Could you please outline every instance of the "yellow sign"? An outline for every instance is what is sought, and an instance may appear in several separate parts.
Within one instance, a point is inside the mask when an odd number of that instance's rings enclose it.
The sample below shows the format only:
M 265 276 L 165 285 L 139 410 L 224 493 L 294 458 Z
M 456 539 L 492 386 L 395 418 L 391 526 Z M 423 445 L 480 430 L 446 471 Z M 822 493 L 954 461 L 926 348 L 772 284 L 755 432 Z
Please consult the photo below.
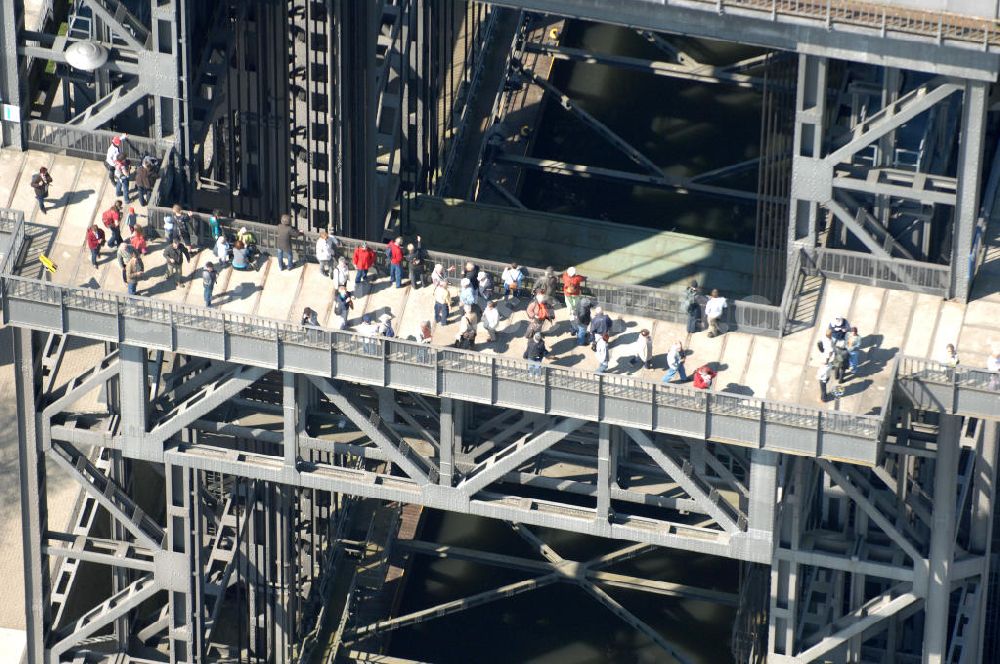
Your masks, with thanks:
M 39 258 L 45 269 L 54 274 L 57 270 L 57 266 L 46 256 L 42 253 Z

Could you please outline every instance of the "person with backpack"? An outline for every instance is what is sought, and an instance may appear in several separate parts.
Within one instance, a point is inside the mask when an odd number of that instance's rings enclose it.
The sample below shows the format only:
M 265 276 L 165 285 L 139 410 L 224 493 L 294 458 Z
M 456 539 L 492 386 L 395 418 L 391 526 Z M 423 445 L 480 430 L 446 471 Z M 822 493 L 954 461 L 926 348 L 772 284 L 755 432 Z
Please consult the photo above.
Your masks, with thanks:
M 31 176 L 30 185 L 34 191 L 36 200 L 38 202 L 39 210 L 42 214 L 47 214 L 45 207 L 45 200 L 48 196 L 49 192 L 49 186 L 53 181 L 49 173 L 47 168 L 43 166 L 39 168 L 38 172 Z
M 296 228 L 291 225 L 291 219 L 289 214 L 283 214 L 281 216 L 276 235 L 277 255 L 280 271 L 293 269 L 294 265 L 294 257 L 292 249 L 292 239 L 298 237 L 302 233 Z
M 481 301 L 482 299 L 481 306 L 485 306 L 485 302 L 492 300 L 494 292 L 494 282 L 491 274 L 485 270 L 480 270 L 477 277 L 478 283 L 478 291 Z
M 717 375 L 716 371 L 707 364 L 698 368 L 693 375 L 693 386 L 698 389 L 702 389 L 707 390 L 711 388 L 714 379 Z
M 164 233 L 167 239 L 172 239 L 177 236 L 186 246 L 190 254 L 196 253 L 196 249 L 192 245 L 189 225 L 191 213 L 183 210 L 179 203 L 172 206 L 171 213 L 164 217 Z
M 260 253 L 253 233 L 247 230 L 246 227 L 241 227 L 237 234 L 237 242 L 242 242 L 246 250 L 246 259 L 249 266 L 256 270 L 256 260 Z
M 681 304 L 681 312 L 686 315 L 687 323 L 686 329 L 688 333 L 696 333 L 701 316 L 701 308 L 699 300 L 700 294 L 700 289 L 697 281 L 692 281 L 687 288 Z
M 591 322 L 589 328 L 590 333 L 595 339 L 599 336 L 606 334 L 610 336 L 613 323 L 610 317 L 604 313 L 602 308 L 598 306 L 593 308 Z
M 367 242 L 363 242 L 360 246 L 355 249 L 352 257 L 352 261 L 356 271 L 355 280 L 356 289 L 361 284 L 367 280 L 368 272 L 374 265 L 376 257 L 375 251 L 369 248 Z
M 578 302 L 575 311 L 575 321 L 577 341 L 578 345 L 583 346 L 588 345 L 588 331 L 592 318 L 592 307 L 593 303 L 591 299 L 587 297 L 581 297 Z
M 105 234 L 97 224 L 92 224 L 88 229 L 86 235 L 86 242 L 87 246 L 90 251 L 91 263 L 94 268 L 98 268 L 98 260 L 100 249 L 105 245 Z
M 377 335 L 389 338 L 394 338 L 396 335 L 391 323 L 392 315 L 388 311 L 379 316 L 376 332 Z
M 164 251 L 164 256 L 166 263 L 166 278 L 173 280 L 175 286 L 179 284 L 183 269 L 183 264 L 185 260 L 190 260 L 190 255 L 186 247 L 176 237 L 171 239 L 171 244 Z
M 504 270 L 501 276 L 504 288 L 504 298 L 509 299 L 512 297 L 516 298 L 522 288 L 524 274 L 517 263 L 511 263 Z
M 555 299 L 558 288 L 559 278 L 555 273 L 553 266 L 548 266 L 540 280 L 536 284 L 535 292 L 544 294 L 546 298 L 548 306 L 553 310 L 555 306 Z
M 402 288 L 402 263 L 404 259 L 404 254 L 402 249 L 403 237 L 398 237 L 386 245 L 386 254 L 389 265 L 389 277 L 397 289 Z
M 830 363 L 834 376 L 839 384 L 843 383 L 849 359 L 849 352 L 847 348 L 845 340 L 836 341 Z
M 459 328 L 454 345 L 459 348 L 469 350 L 475 350 L 474 346 L 477 333 L 477 328 L 479 321 L 479 317 L 471 306 L 465 305 L 463 308 L 463 315 L 459 322 Z
M 205 306 L 210 308 L 213 295 L 213 291 L 216 284 L 218 275 L 212 262 L 207 262 L 204 268 L 202 276 L 203 284 Z
M 110 236 L 108 240 L 108 246 L 113 249 L 122 243 L 122 236 L 120 230 L 120 224 L 122 217 L 122 201 L 116 200 L 110 208 L 102 213 L 102 224 L 109 230 Z
M 149 156 L 145 156 L 135 174 L 135 181 L 139 203 L 143 206 L 148 206 L 157 175 L 155 161 Z
M 348 311 L 353 310 L 354 304 L 352 295 L 347 291 L 346 284 L 341 284 L 336 292 L 334 296 L 335 301 L 334 302 L 335 307 L 339 306 L 343 310 L 345 319 L 348 315 Z
M 116 196 L 120 197 L 125 201 L 130 202 L 130 174 L 131 168 L 128 160 L 122 156 L 116 161 L 115 168 L 115 186 Z
M 117 163 L 120 157 L 124 156 L 123 148 L 123 144 L 128 138 L 127 134 L 123 133 L 113 137 L 106 153 L 104 164 L 108 172 L 109 179 L 113 186 L 116 184 L 115 172 Z
M 554 313 L 549 305 L 545 295 L 542 292 L 535 295 L 535 300 L 528 305 L 526 312 L 529 322 L 525 337 L 531 339 L 536 334 L 540 333 L 545 322 L 554 318 Z

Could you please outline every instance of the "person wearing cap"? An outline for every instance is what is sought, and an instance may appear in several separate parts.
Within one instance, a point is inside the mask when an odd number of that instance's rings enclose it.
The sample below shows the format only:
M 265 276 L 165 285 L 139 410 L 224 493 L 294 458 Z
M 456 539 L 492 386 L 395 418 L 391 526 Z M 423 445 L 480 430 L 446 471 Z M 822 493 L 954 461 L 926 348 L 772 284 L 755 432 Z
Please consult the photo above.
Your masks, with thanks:
M 366 241 L 354 250 L 352 261 L 356 271 L 355 280 L 356 289 L 361 284 L 367 280 L 368 272 L 374 265 L 376 258 L 375 250 L 370 249 Z
M 592 309 L 589 331 L 595 338 L 605 334 L 610 335 L 612 331 L 612 327 L 613 323 L 610 317 L 603 310 L 601 306 L 597 306 Z
M 157 175 L 155 167 L 151 161 L 147 159 L 143 159 L 135 174 L 135 181 L 140 205 L 147 206 L 149 203 L 154 185 Z
M 830 322 L 829 326 L 834 342 L 838 342 L 844 340 L 851 327 L 847 320 L 841 316 L 837 316 Z
M 53 180 L 49 173 L 47 168 L 43 166 L 39 168 L 38 172 L 31 176 L 30 185 L 35 193 L 35 197 L 39 207 L 39 211 L 43 214 L 47 214 L 44 203 L 49 193 L 49 186 Z
M 237 235 L 237 242 L 242 242 L 246 250 L 246 258 L 249 265 L 256 270 L 255 260 L 259 254 L 255 237 L 252 232 L 248 231 L 245 227 L 241 227 Z
M 130 236 L 133 234 L 137 224 L 137 215 L 134 209 L 134 206 L 129 206 L 128 211 L 125 215 L 125 224 L 129 231 Z
M 529 360 L 529 372 L 536 376 L 541 374 L 541 364 L 544 358 L 550 353 L 546 347 L 541 333 L 536 331 L 531 338 L 523 355 L 523 359 Z
M 123 142 L 127 140 L 127 134 L 123 133 L 113 137 L 106 153 L 104 164 L 107 170 L 112 185 L 116 185 L 115 175 L 115 171 L 118 159 L 123 155 Z
M 576 311 L 577 305 L 582 291 L 582 287 L 586 280 L 584 276 L 577 274 L 576 267 L 569 267 L 562 277 L 563 292 L 566 306 L 571 313 Z
M 210 308 L 213 295 L 213 291 L 216 284 L 218 275 L 212 262 L 207 262 L 203 270 L 202 278 L 203 280 L 204 298 L 205 306 Z
M 383 336 L 389 338 L 395 337 L 395 332 L 391 323 L 392 315 L 387 312 L 380 314 L 378 320 L 379 322 L 377 326 L 376 335 Z
M 668 351 L 667 358 L 667 371 L 661 379 L 661 383 L 669 383 L 675 375 L 680 374 L 680 382 L 686 382 L 687 378 L 684 367 L 684 362 L 685 352 L 680 340 L 676 340 Z
M 462 278 L 460 285 L 460 291 L 459 300 L 462 305 L 472 306 L 477 304 L 477 298 L 475 290 L 471 280 L 468 278 Z

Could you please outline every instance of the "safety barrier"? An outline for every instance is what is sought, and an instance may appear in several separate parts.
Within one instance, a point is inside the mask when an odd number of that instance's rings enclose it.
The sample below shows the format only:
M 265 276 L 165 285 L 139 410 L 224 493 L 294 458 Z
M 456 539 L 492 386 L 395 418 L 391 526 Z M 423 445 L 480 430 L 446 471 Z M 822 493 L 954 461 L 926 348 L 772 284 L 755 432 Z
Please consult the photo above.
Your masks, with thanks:
M 27 121 L 27 142 L 29 149 L 61 152 L 73 157 L 104 161 L 108 147 L 113 137 L 121 133 L 104 130 L 84 130 L 61 124 L 32 119 Z M 130 135 L 123 143 L 124 154 L 132 161 L 137 162 L 144 156 L 151 155 L 160 158 L 174 145 L 171 141 L 159 140 L 138 136 Z
M 996 419 L 1000 413 L 1000 373 L 962 365 L 953 367 L 931 360 L 904 356 L 900 361 L 896 386 L 916 408 L 954 414 Z
M 659 288 L 625 285 L 589 278 L 584 292 L 608 311 L 622 315 L 639 316 L 680 323 L 686 322 L 686 314 L 682 310 L 683 293 Z M 721 322 L 731 329 L 756 334 L 779 337 L 782 331 L 782 311 L 778 306 L 742 300 L 729 300 Z M 450 277 L 461 274 L 466 263 L 470 261 L 492 274 L 498 291 L 503 286 L 499 278 L 508 264 L 440 252 L 430 251 L 428 255 L 428 267 L 434 264 L 442 264 Z M 242 226 L 253 234 L 258 245 L 263 251 L 274 252 L 277 248 L 277 226 L 238 220 L 222 220 L 220 226 L 233 237 Z M 316 232 L 305 232 L 291 243 L 298 257 L 315 261 Z M 206 215 L 196 215 L 192 220 L 192 241 L 204 247 L 211 247 L 212 239 Z M 521 266 L 524 290 L 530 290 L 543 279 L 545 271 L 538 268 Z M 150 207 L 148 211 L 148 225 L 162 235 L 164 218 L 171 211 L 167 208 Z M 383 244 L 369 243 L 376 252 L 376 269 L 384 275 L 389 271 Z M 363 241 L 345 237 L 338 237 L 342 255 L 349 257 Z
M 862 254 L 845 250 L 818 248 L 812 251 L 812 269 L 824 276 L 849 282 L 866 284 L 880 287 L 910 290 L 947 297 L 950 289 L 950 266 L 940 265 L 896 258 L 884 259 L 868 254 Z

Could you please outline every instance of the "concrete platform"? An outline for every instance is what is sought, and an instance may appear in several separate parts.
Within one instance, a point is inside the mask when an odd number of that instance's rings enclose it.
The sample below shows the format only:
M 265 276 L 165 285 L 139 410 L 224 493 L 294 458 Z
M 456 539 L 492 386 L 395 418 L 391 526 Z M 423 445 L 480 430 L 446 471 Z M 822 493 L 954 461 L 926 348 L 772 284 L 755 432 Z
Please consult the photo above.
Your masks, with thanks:
M 816 347 L 832 317 L 844 314 L 865 336 L 863 360 L 858 374 L 845 383 L 840 409 L 855 414 L 881 414 L 889 386 L 892 361 L 903 352 L 939 360 L 947 343 L 957 343 L 963 364 L 984 367 L 988 350 L 1000 340 L 995 321 L 1000 321 L 1000 251 L 993 251 L 977 286 L 977 299 L 967 307 L 924 295 L 828 280 L 820 298 L 815 325 L 777 340 L 734 331 L 710 340 L 703 331 L 689 336 L 679 323 L 612 315 L 616 319 L 609 372 L 658 381 L 666 368 L 666 351 L 676 339 L 689 349 L 687 371 L 712 362 L 720 373 L 713 390 L 821 408 L 835 407 L 820 401 L 816 375 L 822 359 Z M 96 181 L 89 185 L 94 163 L 61 158 L 52 195 L 66 203 L 43 218 L 32 203 L 24 212 L 34 221 L 59 222 L 50 256 L 60 265 L 52 280 L 68 285 L 124 292 L 119 270 L 108 249 L 97 271 L 89 266 L 83 231 L 113 201 L 112 191 L 102 190 L 96 204 L 61 185 L 86 180 L 90 189 L 101 187 Z M 320 276 L 316 265 L 298 263 L 292 271 L 280 271 L 270 258 L 254 273 L 235 273 L 229 268 L 221 269 L 215 302 L 224 311 L 297 323 L 306 305 L 319 312 L 321 323 L 329 320 L 333 295 L 332 282 Z M 359 325 L 363 314 L 391 313 L 398 336 L 414 336 L 420 321 L 434 319 L 430 289 L 394 288 L 383 275 L 358 299 L 348 322 L 349 329 Z M 699 237 L 677 249 L 670 259 L 662 256 L 669 238 L 633 240 L 605 236 L 626 251 L 647 250 L 647 271 L 700 273 L 710 251 Z M 187 277 L 178 289 L 164 282 L 161 253 L 163 240 L 153 240 L 145 260 L 147 270 L 139 294 L 200 307 L 202 299 L 198 273 L 186 265 Z M 589 347 L 576 346 L 565 307 L 558 307 L 554 324 L 545 329 L 552 365 L 587 370 L 598 364 Z M 497 343 L 485 343 L 486 333 L 480 333 L 477 351 L 520 359 L 525 348 L 526 301 L 499 303 L 502 318 Z M 427 232 L 424 243 L 435 249 L 476 256 L 487 252 L 495 225 L 478 232 Z M 650 329 L 654 339 L 653 369 L 633 368 L 627 362 L 630 346 L 642 328 Z M 570 242 L 573 227 L 555 225 L 535 230 L 538 250 Z M 448 325 L 435 326 L 433 340 L 436 345 L 452 344 L 458 332 L 457 299 Z M 15 166 L 8 172 L 23 174 L 27 165 L 55 159 L 32 152 L 0 158 Z M 3 206 L 22 198 L 28 182 L 22 176 L 14 183 L 0 182 L 10 192 Z M 612 259 L 592 262 L 579 261 L 581 273 L 599 276 L 598 267 Z M 441 203 L 437 209 L 446 209 L 448 219 L 469 210 L 464 206 Z M 214 257 L 204 249 L 193 258 L 197 267 Z M 627 280 L 627 269 L 615 277 Z

